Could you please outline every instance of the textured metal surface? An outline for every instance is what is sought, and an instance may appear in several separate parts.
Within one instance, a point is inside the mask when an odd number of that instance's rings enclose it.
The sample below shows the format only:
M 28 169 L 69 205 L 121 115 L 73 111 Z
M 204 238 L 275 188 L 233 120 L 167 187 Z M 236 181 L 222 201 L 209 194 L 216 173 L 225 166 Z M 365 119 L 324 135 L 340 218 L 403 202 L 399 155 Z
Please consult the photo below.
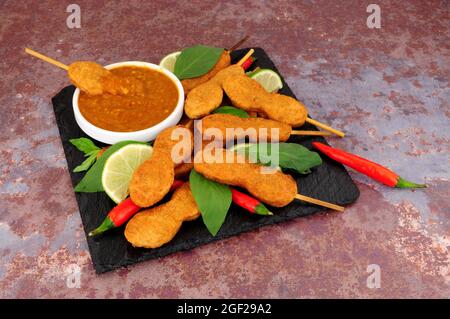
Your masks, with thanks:
M 0 297 L 350 297 L 449 297 L 449 284 L 450 138 L 448 8 L 447 1 L 377 1 L 382 11 L 382 29 L 367 29 L 366 4 L 360 1 L 306 1 L 188 1 L 124 1 L 119 3 L 103 1 L 77 1 L 82 11 L 82 29 L 68 29 L 65 24 L 67 3 L 59 1 L 0 1 Z M 274 60 L 295 93 L 309 108 L 314 117 L 350 133 L 347 138 L 330 140 L 331 144 L 386 164 L 407 179 L 426 182 L 430 187 L 425 190 L 395 190 L 384 187 L 356 173 L 351 173 L 361 191 L 361 198 L 343 214 L 329 213 L 272 226 L 196 249 L 98 276 L 93 272 L 49 98 L 69 83 L 64 72 L 25 55 L 22 48 L 29 46 L 67 63 L 79 59 L 94 60 L 104 64 L 126 60 L 158 61 L 164 54 L 198 43 L 228 47 L 246 33 L 253 35 L 247 46 L 262 46 Z M 381 270 L 381 288 L 369 289 L 366 284 L 368 264 L 378 264 Z M 67 270 L 72 263 L 81 267 L 81 288 L 68 288 L 66 284 Z

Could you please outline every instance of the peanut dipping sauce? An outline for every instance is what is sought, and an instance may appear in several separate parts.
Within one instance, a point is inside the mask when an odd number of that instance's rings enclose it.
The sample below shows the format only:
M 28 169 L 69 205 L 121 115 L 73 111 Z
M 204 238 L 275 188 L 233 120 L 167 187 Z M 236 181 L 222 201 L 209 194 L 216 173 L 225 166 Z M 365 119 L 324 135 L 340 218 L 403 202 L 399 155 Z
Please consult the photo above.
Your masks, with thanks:
M 78 101 L 80 112 L 90 123 L 96 126 L 107 130 L 119 132 L 128 132 L 142 130 L 153 126 L 159 123 L 169 116 L 175 108 L 178 102 L 179 94 L 176 84 L 167 76 L 162 72 L 144 67 L 127 66 L 111 69 L 110 71 L 114 74 L 122 78 L 128 86 L 131 93 L 124 95 L 114 95 L 107 93 L 99 95 L 91 95 L 81 92 Z

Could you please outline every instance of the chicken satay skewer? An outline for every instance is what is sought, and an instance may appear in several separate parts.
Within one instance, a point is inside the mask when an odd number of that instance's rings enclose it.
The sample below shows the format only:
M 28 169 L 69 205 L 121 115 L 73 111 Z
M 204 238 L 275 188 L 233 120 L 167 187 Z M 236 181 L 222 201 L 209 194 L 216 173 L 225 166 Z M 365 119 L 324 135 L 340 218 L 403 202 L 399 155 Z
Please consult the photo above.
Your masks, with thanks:
M 261 134 L 271 141 L 272 139 L 272 129 L 278 129 L 278 135 L 277 137 L 280 142 L 284 142 L 292 135 L 315 136 L 330 136 L 332 133 L 319 131 L 312 131 L 292 130 L 291 126 L 282 122 L 263 118 L 243 118 L 230 114 L 224 114 L 217 113 L 211 114 L 203 118 L 201 128 L 203 133 L 208 136 L 207 130 L 211 128 L 214 129 L 219 129 L 225 137 L 228 129 L 234 129 L 235 139 L 239 139 L 244 138 L 247 133 L 246 129 L 265 129 L 268 131 L 264 132 L 256 131 L 258 140 L 261 136 Z M 237 131 L 236 129 L 242 129 Z
M 200 152 L 195 155 L 194 162 L 194 169 L 207 178 L 223 184 L 245 188 L 251 194 L 263 202 L 275 207 L 284 207 L 296 199 L 317 205 L 333 209 L 339 211 L 344 211 L 344 207 L 324 201 L 309 197 L 298 193 L 297 183 L 291 176 L 279 171 L 275 171 L 270 174 L 262 173 L 260 165 L 254 163 L 237 161 L 239 155 L 235 154 L 233 162 L 215 162 L 216 157 L 224 159 L 233 158 L 233 154 L 229 153 L 233 151 L 222 149 L 215 149 L 214 155 L 210 152 Z
M 58 67 L 67 71 L 69 77 L 72 83 L 81 90 L 92 95 L 98 95 L 106 92 L 112 94 L 128 94 L 129 90 L 125 86 L 123 80 L 99 64 L 89 61 L 76 61 L 68 66 L 60 62 L 35 51 L 25 47 L 25 52 L 35 57 Z
M 234 106 L 247 111 L 255 111 L 265 113 L 268 118 L 289 124 L 295 127 L 301 126 L 306 122 L 315 125 L 341 137 L 345 136 L 344 133 L 329 126 L 307 117 L 308 112 L 306 108 L 302 103 L 295 99 L 286 95 L 268 92 L 255 80 L 241 74 L 232 77 L 228 76 L 222 82 L 222 88 L 229 98 Z
M 333 128 L 316 120 L 307 117 L 305 121 L 311 124 L 321 128 L 336 135 L 340 137 L 344 137 L 346 135 L 343 132 Z M 254 53 L 254 49 L 250 49 L 245 56 L 240 59 L 236 64 L 240 66 Z M 296 133 L 301 131 L 295 131 L 297 132 L 292 134 L 297 135 L 309 135 L 326 136 L 330 136 L 328 135 L 322 135 L 323 133 L 308 134 L 305 130 L 304 133 Z

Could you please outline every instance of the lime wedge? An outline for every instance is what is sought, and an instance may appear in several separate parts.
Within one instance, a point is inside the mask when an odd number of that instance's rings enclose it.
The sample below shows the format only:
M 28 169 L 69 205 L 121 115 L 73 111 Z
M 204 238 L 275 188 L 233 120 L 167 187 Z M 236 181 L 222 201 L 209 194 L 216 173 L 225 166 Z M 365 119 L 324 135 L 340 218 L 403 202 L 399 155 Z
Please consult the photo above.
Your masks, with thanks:
M 151 157 L 153 150 L 151 146 L 143 144 L 128 144 L 115 152 L 106 160 L 102 174 L 102 182 L 103 188 L 108 196 L 116 203 L 119 203 L 127 197 L 129 193 L 128 187 L 133 173 L 138 166 L 146 160 Z
M 175 65 L 177 58 L 181 53 L 181 51 L 177 51 L 177 52 L 170 53 L 170 54 L 166 56 L 160 61 L 159 66 L 163 67 L 168 70 L 172 72 L 174 72 Z
M 249 76 L 263 86 L 267 91 L 272 93 L 277 91 L 283 87 L 282 81 L 280 77 L 277 73 L 272 70 L 268 69 L 261 69 L 261 70 L 251 73 Z

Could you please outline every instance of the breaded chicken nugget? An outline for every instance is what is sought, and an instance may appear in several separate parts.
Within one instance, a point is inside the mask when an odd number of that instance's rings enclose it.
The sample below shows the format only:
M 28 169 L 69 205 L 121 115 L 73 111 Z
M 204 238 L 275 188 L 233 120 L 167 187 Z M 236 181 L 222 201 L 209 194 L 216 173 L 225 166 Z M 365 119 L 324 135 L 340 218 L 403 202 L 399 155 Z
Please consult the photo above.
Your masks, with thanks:
M 249 111 L 261 111 L 260 105 L 263 103 L 262 100 L 267 98 L 269 94 L 259 83 L 244 75 L 238 76 L 228 77 L 224 80 L 222 85 L 223 89 L 227 95 L 230 99 L 233 105 L 244 110 Z
M 276 93 L 270 93 L 268 99 L 264 100 L 265 104 L 263 104 L 262 112 L 267 115 L 270 119 L 278 121 L 289 124 L 293 127 L 297 127 L 301 126 L 305 123 L 308 113 L 306 107 L 302 103 L 295 99 L 289 96 Z
M 202 117 L 206 114 L 208 114 L 218 107 L 221 103 L 223 98 L 223 91 L 221 87 L 215 83 L 209 81 L 198 86 L 190 92 L 187 96 L 184 109 L 187 116 L 192 119 L 197 119 Z
M 202 84 L 191 90 L 187 96 L 184 109 L 187 116 L 192 119 L 197 119 L 209 114 L 215 109 L 220 106 L 223 98 L 222 82 L 228 77 L 244 74 L 244 70 L 240 66 L 232 65 L 220 71 L 212 78 L 209 81 Z
M 201 122 L 202 132 L 205 138 L 209 138 L 208 129 L 219 129 L 222 133 L 225 140 L 228 140 L 227 130 L 233 129 L 234 135 L 229 139 L 235 139 L 239 140 L 248 137 L 255 142 L 263 139 L 266 141 L 272 141 L 272 133 L 276 131 L 272 129 L 278 129 L 278 134 L 276 142 L 283 142 L 288 139 L 292 130 L 290 125 L 281 122 L 260 118 L 240 118 L 240 117 L 228 114 L 211 114 L 203 118 Z
M 174 164 L 171 159 L 170 154 L 165 151 L 157 151 L 155 150 L 150 158 L 141 164 L 134 172 L 129 186 L 130 196 L 133 202 L 137 205 L 143 207 L 152 206 L 163 198 L 169 191 L 174 179 Z
M 189 162 L 191 158 L 192 154 L 193 144 L 193 135 L 191 130 L 181 125 L 177 125 L 177 126 L 166 129 L 161 132 L 157 137 L 153 145 L 153 149 L 159 151 L 167 151 L 170 155 L 178 143 L 183 142 L 183 145 L 187 151 L 185 154 L 176 154 L 181 156 L 178 158 L 172 158 L 172 162 L 175 160 L 174 164 L 178 165 L 184 162 Z
M 172 139 L 172 133 L 177 129 L 184 133 L 190 138 L 187 154 L 183 154 L 187 160 L 192 155 L 192 133 L 186 128 L 180 126 L 176 126 L 164 130 L 159 134 L 154 143 L 152 156 L 141 164 L 134 172 L 129 186 L 130 196 L 133 202 L 137 205 L 143 207 L 151 206 L 159 201 L 169 192 L 170 188 L 173 183 L 175 174 L 174 170 L 175 164 L 172 158 L 172 148 L 180 141 L 187 142 L 181 137 L 178 139 Z
M 127 94 L 128 90 L 121 81 L 121 79 L 99 64 L 89 61 L 78 61 L 69 65 L 68 71 L 68 75 L 72 83 L 81 90 L 91 95 L 99 95 L 106 92 L 112 94 Z
M 185 79 L 181 81 L 185 94 L 188 94 L 191 90 L 200 85 L 208 81 L 213 77 L 220 71 L 230 65 L 231 61 L 230 53 L 225 50 L 220 57 L 218 61 L 211 70 L 207 73 L 199 77 L 189 79 Z
M 226 94 L 230 99 L 233 105 L 247 111 L 255 111 L 264 114 L 270 119 L 285 123 L 295 127 L 303 125 L 307 116 L 307 110 L 305 106 L 294 98 L 284 95 L 276 93 L 269 93 L 256 81 L 246 76 L 236 76 L 234 77 L 227 77 L 223 82 L 222 86 Z
M 183 221 L 188 221 L 193 220 L 199 217 L 200 213 L 190 190 L 188 182 L 177 189 L 174 193 L 170 201 L 158 206 L 143 211 L 135 215 L 128 223 L 125 230 L 125 237 L 134 247 L 155 248 L 159 247 L 173 239 L 180 228 Z
M 217 73 L 211 80 L 213 82 L 221 86 L 222 86 L 224 80 L 227 78 L 231 76 L 236 76 L 245 75 L 245 72 L 241 66 L 236 65 L 232 65 Z
M 294 200 L 297 193 L 297 186 L 296 182 L 291 176 L 275 170 L 271 173 L 264 174 L 260 165 L 251 163 L 238 162 L 236 153 L 222 149 L 216 149 L 215 153 L 202 151 L 197 153 L 194 160 L 194 169 L 207 178 L 217 182 L 233 186 L 243 187 L 254 196 L 263 202 L 275 207 L 281 207 L 285 206 Z M 224 160 L 219 163 L 215 162 L 217 157 Z M 232 158 L 233 162 L 226 162 L 226 158 Z

